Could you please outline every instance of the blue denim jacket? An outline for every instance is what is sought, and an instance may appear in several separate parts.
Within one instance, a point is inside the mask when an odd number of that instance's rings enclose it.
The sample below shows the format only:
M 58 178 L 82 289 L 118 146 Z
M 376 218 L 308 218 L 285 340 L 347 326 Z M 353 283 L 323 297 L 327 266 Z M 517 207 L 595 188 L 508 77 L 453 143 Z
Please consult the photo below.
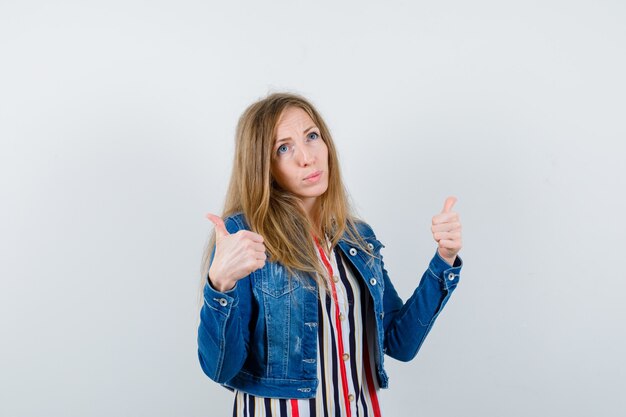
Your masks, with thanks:
M 230 389 L 237 389 L 257 396 L 283 398 L 314 398 L 318 384 L 317 365 L 311 358 L 317 358 L 318 295 L 316 282 L 307 274 L 294 279 L 281 264 L 267 261 L 263 268 L 238 281 L 234 288 L 225 292 L 218 292 L 207 282 L 204 288 L 204 302 L 200 315 L 198 334 L 198 353 L 201 366 L 207 376 Z M 372 297 L 377 327 L 376 369 L 380 387 L 387 388 L 388 378 L 383 366 L 385 354 L 402 361 L 408 361 L 415 357 L 431 327 L 457 285 L 462 262 L 458 256 L 452 267 L 436 253 L 422 277 L 419 285 L 405 304 L 400 299 L 385 270 L 380 251 L 383 246 L 376 238 L 371 228 L 365 223 L 359 222 L 356 229 L 377 257 L 372 257 L 341 239 L 338 248 L 356 269 Z M 231 233 L 250 228 L 241 213 L 225 218 L 226 229 Z

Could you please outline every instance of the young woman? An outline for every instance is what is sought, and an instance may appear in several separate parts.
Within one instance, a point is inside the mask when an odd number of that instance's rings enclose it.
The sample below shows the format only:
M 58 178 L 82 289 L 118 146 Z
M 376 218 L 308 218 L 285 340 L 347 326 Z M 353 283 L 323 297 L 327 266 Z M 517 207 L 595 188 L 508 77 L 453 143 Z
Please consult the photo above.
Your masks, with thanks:
M 369 226 L 351 213 L 340 173 L 336 150 L 328 128 L 315 108 L 304 98 L 291 94 L 273 94 L 249 106 L 240 118 L 236 134 L 235 161 L 222 217 L 208 214 L 216 230 L 205 255 L 204 298 L 198 335 L 198 350 L 201 367 L 210 378 L 235 392 L 233 416 L 381 416 L 378 389 L 387 388 L 388 378 L 384 368 L 384 354 L 407 362 L 415 356 L 438 315 L 458 283 L 462 261 L 457 255 L 461 247 L 461 226 L 458 215 L 451 209 L 457 199 L 451 197 L 446 200 L 443 211 L 432 218 L 432 232 L 438 248 L 412 296 L 403 304 L 388 276 L 380 251 L 383 246 Z

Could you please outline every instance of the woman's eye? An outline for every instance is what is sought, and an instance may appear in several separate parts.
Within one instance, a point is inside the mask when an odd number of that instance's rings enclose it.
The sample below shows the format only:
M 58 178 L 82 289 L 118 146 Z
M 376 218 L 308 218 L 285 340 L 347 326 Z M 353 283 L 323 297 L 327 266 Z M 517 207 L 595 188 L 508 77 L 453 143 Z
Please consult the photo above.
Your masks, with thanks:
M 277 152 L 279 154 L 283 154 L 287 152 L 288 150 L 288 146 L 284 144 L 282 144 L 282 145 L 278 147 Z
M 311 132 L 310 134 L 309 132 L 308 138 L 311 139 L 317 139 L 319 136 L 319 134 L 315 132 Z

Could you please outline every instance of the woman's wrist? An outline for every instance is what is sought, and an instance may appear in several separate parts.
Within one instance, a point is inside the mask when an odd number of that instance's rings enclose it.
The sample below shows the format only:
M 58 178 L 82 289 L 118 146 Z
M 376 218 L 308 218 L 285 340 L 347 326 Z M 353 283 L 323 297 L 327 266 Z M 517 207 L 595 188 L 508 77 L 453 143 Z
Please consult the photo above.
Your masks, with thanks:
M 231 282 L 227 280 L 214 278 L 210 272 L 209 272 L 208 276 L 208 280 L 212 288 L 219 292 L 225 292 L 230 290 L 235 287 L 235 282 Z
M 456 259 L 456 255 L 455 255 L 452 257 L 445 256 L 443 255 L 441 250 L 439 248 L 438 252 L 439 256 L 447 263 L 451 266 L 454 266 L 454 263 Z

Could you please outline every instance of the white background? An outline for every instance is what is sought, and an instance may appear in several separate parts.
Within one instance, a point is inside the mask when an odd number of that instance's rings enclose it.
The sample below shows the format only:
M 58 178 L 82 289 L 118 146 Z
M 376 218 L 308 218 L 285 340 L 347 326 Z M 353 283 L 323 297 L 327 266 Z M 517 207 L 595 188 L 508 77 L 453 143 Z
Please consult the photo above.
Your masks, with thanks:
M 347 2 L 278 1 L 268 2 L 154 1 L 0 1 L 0 415 L 4 417 L 57 416 L 229 416 L 233 395 L 204 376 L 197 361 L 198 290 L 201 254 L 211 229 L 204 212 L 220 212 L 232 163 L 235 121 L 248 104 L 272 91 L 291 91 L 310 97 L 327 120 L 338 146 L 345 181 L 359 214 L 372 225 L 385 246 L 385 263 L 402 298 L 409 297 L 435 250 L 429 223 L 448 195 L 456 195 L 464 232 L 462 281 L 414 362 L 387 361 L 391 388 L 381 393 L 385 416 L 626 416 L 625 308 L 622 299 L 626 287 L 624 265 L 626 157 L 626 7 L 624 1 L 425 1 Z

